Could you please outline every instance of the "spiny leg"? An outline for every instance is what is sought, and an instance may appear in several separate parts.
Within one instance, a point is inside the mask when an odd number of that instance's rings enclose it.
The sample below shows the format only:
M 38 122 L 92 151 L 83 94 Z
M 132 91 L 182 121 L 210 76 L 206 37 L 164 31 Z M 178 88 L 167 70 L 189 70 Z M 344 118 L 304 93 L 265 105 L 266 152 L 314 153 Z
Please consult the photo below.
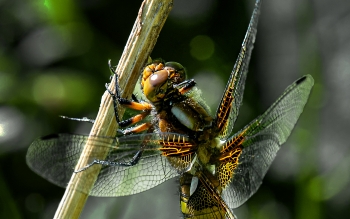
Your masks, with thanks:
M 108 64 L 111 71 L 114 76 L 115 74 L 115 90 L 114 94 L 108 87 L 108 84 L 105 85 L 106 89 L 113 99 L 114 112 L 116 120 L 120 127 L 125 127 L 136 123 L 142 120 L 149 115 L 153 106 L 145 101 L 140 103 L 137 99 L 135 95 L 132 95 L 132 101 L 121 97 L 120 88 L 118 81 L 118 74 L 115 73 L 115 69 L 111 65 L 111 61 L 109 60 Z M 141 146 L 141 148 L 133 157 L 130 161 L 126 162 L 116 162 L 108 161 L 94 160 L 92 163 L 81 169 L 78 172 L 82 171 L 91 166 L 95 164 L 109 165 L 120 166 L 132 166 L 137 164 L 141 157 L 143 150 L 144 146 Z M 145 111 L 128 119 L 120 121 L 118 113 L 118 103 L 123 106 L 136 110 Z M 148 123 L 143 123 L 137 126 L 124 130 L 119 129 L 118 132 L 124 135 L 141 132 L 147 130 L 150 132 L 153 131 L 151 123 L 147 122 Z
M 121 133 L 122 135 L 126 135 L 138 133 L 148 130 L 148 129 L 153 126 L 152 125 L 151 123 L 147 122 L 148 123 L 143 123 L 134 127 L 129 128 L 124 130 L 120 129 L 118 129 L 118 133 Z M 125 119 L 124 121 L 126 121 Z
M 131 160 L 124 162 L 118 162 L 95 159 L 94 161 L 82 168 L 74 171 L 74 173 L 78 173 L 83 171 L 96 164 L 100 164 L 106 166 L 125 166 L 123 167 L 133 166 L 137 164 L 140 160 L 142 156 L 143 151 L 147 145 L 144 143 L 142 143 L 140 148 L 131 159 Z M 148 130 L 149 133 L 153 132 L 154 129 L 151 127 L 149 127 Z M 148 139 L 149 141 L 150 136 L 144 139 L 144 141 L 145 143 Z
M 149 112 L 144 112 L 139 114 L 138 114 L 134 116 L 119 122 L 119 126 L 122 128 L 124 128 L 131 125 L 135 124 L 140 121 L 142 120 L 149 115 Z
M 111 59 L 108 60 L 108 65 L 110 70 L 112 74 L 111 77 L 115 76 L 114 75 L 116 70 L 116 65 L 114 68 L 111 63 Z M 112 78 L 109 79 L 111 80 Z
M 67 116 L 60 115 L 61 118 L 75 121 L 86 122 L 94 123 L 95 121 L 94 119 L 90 119 L 86 117 L 80 118 L 67 117 Z
M 115 90 L 116 94 L 114 94 L 110 89 L 109 91 L 108 85 L 106 82 L 105 86 L 107 90 L 113 99 L 114 115 L 115 113 L 116 122 L 119 124 L 120 121 L 117 108 L 117 100 L 119 103 L 118 97 L 120 97 L 119 91 L 119 87 L 116 87 L 115 86 Z M 116 78 L 115 80 L 118 81 L 118 77 L 117 74 L 115 74 Z M 116 86 L 117 86 L 117 82 L 116 81 Z
M 119 119 L 117 107 L 117 102 L 125 107 L 131 108 L 132 109 L 141 111 L 141 110 L 145 111 L 149 111 L 151 110 L 153 106 L 149 103 L 145 102 L 139 102 L 134 95 L 132 96 L 133 100 L 129 100 L 121 97 L 120 92 L 120 87 L 118 83 L 118 76 L 115 72 L 114 75 L 116 76 L 115 83 L 115 93 L 114 93 L 108 88 L 108 84 L 105 85 L 106 88 L 109 93 L 112 97 L 113 99 L 114 111 L 118 125 L 120 121 Z M 136 98 L 136 102 L 135 100 Z
M 112 96 L 115 116 L 117 122 L 121 127 L 125 127 L 136 123 L 140 121 L 149 115 L 152 108 L 152 105 L 146 102 L 140 104 L 135 95 L 132 96 L 133 101 L 127 99 L 121 98 L 118 81 L 118 76 L 115 72 L 115 69 L 111 66 L 111 62 L 109 59 L 108 64 L 110 69 L 112 73 L 116 76 L 115 81 L 115 94 L 109 89 L 107 83 L 105 86 L 110 95 Z M 95 159 L 94 161 L 82 168 L 74 171 L 76 173 L 83 171 L 96 164 L 100 164 L 106 166 L 132 166 L 137 164 L 142 156 L 143 150 L 145 146 L 141 146 L 140 150 L 137 151 L 130 161 L 124 162 L 116 162 L 112 161 Z M 144 112 L 134 116 L 124 121 L 120 121 L 117 108 L 117 102 L 122 105 L 129 108 L 137 110 L 144 110 Z M 128 134 L 141 132 L 147 130 L 151 131 L 151 123 L 144 123 L 140 125 L 126 130 L 118 130 L 121 134 L 126 135 Z M 95 121 L 85 117 L 81 119 L 79 118 L 71 118 L 63 116 L 61 117 L 73 120 L 93 122 Z
M 136 153 L 130 161 L 124 162 L 117 162 L 105 160 L 100 160 L 96 159 L 92 162 L 84 167 L 74 171 L 74 173 L 78 173 L 84 171 L 94 165 L 99 164 L 105 166 L 123 166 L 125 167 L 132 166 L 136 165 L 139 161 L 142 155 L 143 151 L 144 150 L 140 150 L 136 152 Z
M 174 84 L 174 88 L 178 89 L 178 91 L 182 94 L 186 93 L 188 91 L 193 88 L 196 84 L 197 83 L 193 80 L 195 79 L 189 79 L 191 80 L 187 80 L 175 85 Z
M 116 119 L 120 127 L 125 127 L 136 123 L 142 120 L 150 114 L 152 107 L 152 105 L 146 102 L 139 103 L 134 101 L 129 100 L 118 96 L 119 92 L 116 91 L 116 94 L 113 94 L 108 88 L 106 84 L 106 88 L 109 93 L 112 97 L 113 99 L 114 111 Z M 120 105 L 136 110 L 141 110 L 145 111 L 128 119 L 121 121 L 120 120 L 118 115 L 117 106 L 117 101 Z M 146 130 L 150 127 L 151 123 L 144 123 L 139 126 L 137 126 L 131 129 L 126 130 L 128 131 L 119 130 L 117 131 L 123 134 L 137 133 Z M 120 89 L 119 88 L 116 82 L 116 90 Z
M 140 102 L 137 98 L 135 94 L 132 94 L 132 97 L 131 97 L 133 101 L 139 103 Z

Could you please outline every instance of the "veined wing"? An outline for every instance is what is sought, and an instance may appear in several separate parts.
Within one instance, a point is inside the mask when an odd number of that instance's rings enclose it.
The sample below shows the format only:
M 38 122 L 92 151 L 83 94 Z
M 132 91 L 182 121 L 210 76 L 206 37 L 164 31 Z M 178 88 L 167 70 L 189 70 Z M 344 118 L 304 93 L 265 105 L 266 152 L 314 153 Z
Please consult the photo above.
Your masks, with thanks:
M 239 54 L 230 77 L 222 98 L 216 113 L 215 124 L 218 129 L 220 138 L 225 139 L 231 134 L 233 126 L 237 118 L 239 112 L 239 108 L 241 104 L 243 97 L 244 90 L 246 77 L 250 60 L 252 50 L 254 46 L 255 39 L 257 30 L 258 18 L 259 17 L 261 1 L 260 0 L 256 0 L 255 6 L 244 40 L 242 44 L 241 50 Z
M 132 159 L 142 146 L 144 147 L 141 159 L 135 166 L 123 166 L 119 165 L 109 166 L 103 166 L 99 174 L 94 186 L 90 192 L 91 196 L 122 196 L 134 194 L 150 189 L 177 175 L 189 167 L 180 163 L 170 164 L 167 157 L 163 156 L 161 149 L 169 151 L 169 145 L 174 144 L 179 144 L 179 139 L 191 145 L 187 136 L 173 133 L 150 133 L 146 134 L 123 136 L 119 138 L 97 137 L 92 137 L 95 145 L 100 148 L 104 147 L 108 147 L 110 151 L 106 160 L 117 162 L 126 162 Z M 81 135 L 61 134 L 55 134 L 42 138 L 38 139 L 31 144 L 27 153 L 27 162 L 29 167 L 35 172 L 46 179 L 55 184 L 62 187 L 66 187 L 70 179 L 84 146 L 88 139 L 88 136 Z M 92 162 L 98 155 L 91 154 L 89 158 Z M 92 172 L 93 168 L 88 168 L 86 174 L 96 174 Z M 84 192 L 84 188 L 79 189 Z
M 265 113 L 254 120 L 240 132 L 228 140 L 223 150 L 222 163 L 216 171 L 220 173 L 217 179 L 221 179 L 221 183 L 226 189 L 222 192 L 222 197 L 230 208 L 236 208 L 242 204 L 256 192 L 262 182 L 263 178 L 267 171 L 281 145 L 286 141 L 297 121 L 307 101 L 314 81 L 310 74 L 299 79 L 289 86 L 282 95 Z M 227 174 L 231 176 L 226 178 Z M 230 157 L 229 155 L 235 155 Z
M 198 175 L 198 183 L 194 192 L 190 197 L 187 203 L 182 203 L 181 208 L 185 219 L 205 219 L 218 218 L 225 219 L 223 218 L 231 219 L 235 219 L 237 218 L 230 209 L 220 195 L 213 182 L 213 180 L 207 177 L 210 173 L 203 172 Z

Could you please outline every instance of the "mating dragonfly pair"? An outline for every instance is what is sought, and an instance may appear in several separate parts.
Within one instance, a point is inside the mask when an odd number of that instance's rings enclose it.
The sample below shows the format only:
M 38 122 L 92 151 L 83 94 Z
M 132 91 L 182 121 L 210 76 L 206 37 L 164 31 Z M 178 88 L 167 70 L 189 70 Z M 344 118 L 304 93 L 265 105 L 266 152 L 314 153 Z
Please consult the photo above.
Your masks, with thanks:
M 121 135 L 114 139 L 98 136 L 90 136 L 97 146 L 110 148 L 106 160 L 96 160 L 93 153 L 90 158 L 91 164 L 75 172 L 77 174 L 82 171 L 93 171 L 92 165 L 103 165 L 92 190 L 88 193 L 93 196 L 102 196 L 106 197 L 132 195 L 152 188 L 174 177 L 179 176 L 180 192 L 180 205 L 184 218 L 236 218 L 231 210 L 237 208 L 255 193 L 281 145 L 286 141 L 304 108 L 314 82 L 310 75 L 303 76 L 288 87 L 282 95 L 266 112 L 252 121 L 236 134 L 231 134 L 242 100 L 248 66 L 255 39 L 261 1 L 257 0 L 242 47 L 215 115 L 211 116 L 208 108 L 199 95 L 194 80 L 186 80 L 185 70 L 179 63 L 156 60 L 146 66 L 141 77 L 141 87 L 148 101 L 129 100 L 120 98 L 118 84 L 115 92 L 109 91 L 113 98 L 115 108 L 122 106 L 141 111 L 141 113 L 121 122 L 116 114 L 120 127 L 135 126 L 121 130 Z M 70 179 L 88 137 L 83 135 L 55 134 L 34 141 L 29 148 L 26 161 L 32 170 L 57 185 L 65 187 Z

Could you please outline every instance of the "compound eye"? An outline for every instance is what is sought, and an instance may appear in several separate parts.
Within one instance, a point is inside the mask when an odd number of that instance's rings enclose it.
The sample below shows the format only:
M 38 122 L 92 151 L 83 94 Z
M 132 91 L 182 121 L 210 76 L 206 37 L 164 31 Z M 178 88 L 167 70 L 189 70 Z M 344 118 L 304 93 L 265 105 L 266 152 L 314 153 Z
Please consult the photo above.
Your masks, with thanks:
M 164 98 L 167 88 L 168 72 L 165 70 L 160 70 L 162 71 L 158 71 L 150 76 L 146 81 L 144 84 L 144 88 L 143 89 L 144 93 L 148 100 L 152 101 L 150 102 L 155 102 L 159 101 Z
M 163 71 L 159 71 L 154 74 L 150 76 L 149 81 L 150 85 L 153 87 L 159 87 L 164 84 L 167 80 L 168 79 L 168 75 L 167 71 L 161 70 Z
M 165 63 L 165 69 L 169 71 L 170 73 L 170 78 L 172 82 L 177 83 L 183 82 L 186 78 L 186 73 L 185 69 L 180 63 L 174 62 L 169 62 Z
M 184 68 L 180 63 L 176 62 L 166 62 L 165 65 L 165 67 L 169 67 L 173 68 L 176 72 L 183 71 L 185 71 Z

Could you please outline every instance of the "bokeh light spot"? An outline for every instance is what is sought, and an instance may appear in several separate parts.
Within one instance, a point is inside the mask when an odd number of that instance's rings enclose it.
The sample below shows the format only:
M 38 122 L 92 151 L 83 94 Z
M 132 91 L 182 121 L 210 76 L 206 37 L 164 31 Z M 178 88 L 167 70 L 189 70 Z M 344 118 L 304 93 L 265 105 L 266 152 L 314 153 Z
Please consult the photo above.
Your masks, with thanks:
M 24 61 L 32 65 L 43 66 L 65 57 L 69 50 L 69 45 L 62 38 L 61 34 L 57 28 L 53 26 L 54 27 L 45 27 L 32 32 L 25 37 L 22 41 L 19 46 L 19 51 Z
M 210 37 L 203 35 L 198 35 L 191 40 L 190 45 L 190 52 L 192 56 L 198 60 L 206 60 L 210 58 L 213 54 L 215 49 L 215 46 L 213 41 Z
M 39 77 L 38 77 L 36 81 L 34 83 L 33 90 L 32 90 L 34 98 L 38 104 L 45 106 L 55 106 L 60 104 L 60 103 L 64 98 L 65 94 L 65 90 L 63 85 L 60 79 L 54 75 L 43 75 Z
M 3 106 L 1 107 L 0 108 L 0 144 L 2 144 L 2 146 L 0 151 L 3 152 L 9 150 L 14 150 L 18 148 L 19 147 L 14 147 L 9 143 L 11 142 L 15 142 L 20 139 L 17 137 L 20 136 L 22 131 L 24 130 L 25 123 L 24 120 L 23 115 L 15 108 L 7 106 Z
M 2 124 L 0 124 L 0 137 L 6 136 L 5 135 L 5 130 Z
M 44 6 L 46 6 L 49 10 L 50 8 L 50 4 L 49 0 L 45 0 L 44 2 Z
M 20 54 L 24 61 L 31 65 L 44 66 L 61 59 L 64 57 L 75 56 L 81 55 L 87 52 L 90 48 L 92 43 L 93 37 L 92 31 L 88 28 L 85 24 L 77 22 L 70 22 L 63 25 L 56 25 L 48 27 L 44 27 L 32 32 L 25 37 L 23 41 L 19 45 L 19 50 Z

